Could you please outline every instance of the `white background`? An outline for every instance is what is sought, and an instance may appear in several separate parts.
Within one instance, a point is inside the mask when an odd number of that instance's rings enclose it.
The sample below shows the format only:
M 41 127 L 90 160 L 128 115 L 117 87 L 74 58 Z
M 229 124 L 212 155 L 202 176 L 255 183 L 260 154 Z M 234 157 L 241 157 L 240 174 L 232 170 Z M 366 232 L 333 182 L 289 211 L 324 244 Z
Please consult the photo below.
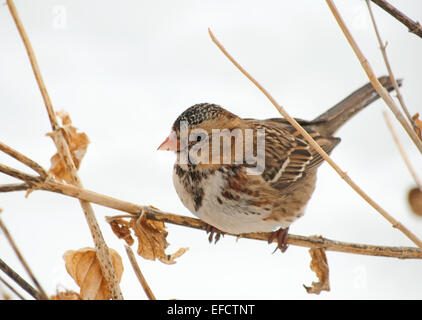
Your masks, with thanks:
M 155 151 L 167 135 L 174 120 L 186 107 L 203 102 L 216 103 L 243 117 L 265 118 L 278 116 L 277 111 L 257 89 L 231 65 L 210 40 L 207 31 L 208 26 L 238 61 L 266 87 L 291 115 L 310 120 L 368 81 L 362 69 L 324 1 L 234 1 L 148 1 L 16 0 L 16 5 L 32 43 L 49 92 L 56 110 L 64 109 L 69 112 L 75 126 L 88 134 L 91 143 L 79 172 L 86 188 L 138 204 L 153 205 L 165 211 L 192 216 L 177 197 L 171 179 L 174 154 Z M 421 299 L 422 261 L 375 257 L 328 252 L 331 290 L 318 296 L 306 294 L 302 284 L 309 285 L 316 277 L 309 267 L 310 259 L 307 249 L 291 246 L 285 254 L 271 254 L 274 248 L 263 242 L 225 237 L 216 245 L 210 245 L 204 232 L 168 225 L 169 253 L 186 246 L 191 249 L 172 266 L 138 259 L 142 270 L 156 296 L 162 299 L 296 299 L 394 299 Z M 37 190 L 25 200 L 23 192 L 0 194 L 2 217 L 37 277 L 50 295 L 58 288 L 78 289 L 65 270 L 62 256 L 65 250 L 94 246 L 78 200 Z M 406 201 L 407 193 L 413 182 L 384 123 L 381 111 L 388 108 L 378 100 L 339 131 L 343 141 L 331 155 L 364 190 L 396 218 L 422 238 L 422 219 L 411 213 Z M 0 13 L 0 139 L 48 168 L 50 158 L 55 152 L 54 144 L 45 134 L 51 130 L 46 112 L 21 40 L 6 5 L 1 5 Z M 327 164 L 320 167 L 317 187 L 306 214 L 291 227 L 291 234 L 318 235 L 337 240 L 380 245 L 409 246 L 414 245 L 350 189 Z M 404 79 L 402 92 L 412 114 L 421 111 L 422 39 L 408 32 L 405 27 L 373 4 L 374 10 L 383 38 L 389 41 L 388 52 L 397 77 Z M 386 73 L 364 0 L 337 0 L 336 4 L 361 48 L 378 76 Z M 128 261 L 122 242 L 114 236 L 103 217 L 121 212 L 93 205 L 107 243 L 121 254 L 125 267 L 121 286 L 125 299 L 146 299 Z M 416 20 L 422 20 L 422 3 L 414 0 L 398 0 L 390 2 Z M 0 237 L 0 256 L 21 274 L 26 275 L 4 237 Z M 420 155 L 395 121 L 396 127 L 415 167 L 421 175 Z M 22 166 L 1 153 L 0 162 L 25 170 Z M 16 181 L 0 174 L 0 184 Z

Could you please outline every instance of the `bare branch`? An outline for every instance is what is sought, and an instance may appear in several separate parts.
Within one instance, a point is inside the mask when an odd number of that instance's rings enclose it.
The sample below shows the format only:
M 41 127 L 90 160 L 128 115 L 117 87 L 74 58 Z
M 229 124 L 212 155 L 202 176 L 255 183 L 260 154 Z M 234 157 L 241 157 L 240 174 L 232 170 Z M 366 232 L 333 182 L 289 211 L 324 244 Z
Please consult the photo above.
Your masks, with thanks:
M 396 144 L 403 159 L 418 188 L 422 191 L 422 182 L 411 164 L 408 158 L 405 150 L 401 142 L 400 141 L 391 121 L 386 111 L 383 111 L 383 115 L 390 131 Z
M 20 19 L 15 5 L 14 4 L 13 0 L 7 0 L 7 4 L 10 12 L 15 23 L 18 31 L 22 39 L 28 55 L 37 83 L 39 87 L 46 106 L 50 121 L 53 125 L 53 131 L 59 128 L 59 125 L 56 118 L 49 95 L 43 80 L 39 67 L 37 60 L 36 60 L 34 51 L 27 35 L 23 25 Z
M 422 258 L 422 250 L 418 248 L 404 247 L 398 247 L 376 246 L 371 245 L 350 243 L 332 240 L 320 237 L 312 236 L 308 237 L 291 234 L 289 234 L 287 244 L 309 248 L 325 248 L 326 250 L 340 252 L 365 255 L 392 257 L 404 259 L 418 259 Z M 142 207 L 145 211 L 147 219 L 165 222 L 175 224 L 186 227 L 189 227 L 206 231 L 208 225 L 204 222 L 198 219 L 162 212 L 157 209 L 149 207 Z M 271 233 L 249 233 L 240 235 L 227 234 L 239 238 L 244 238 L 256 240 L 268 241 L 271 236 Z
M 124 201 L 108 196 L 74 186 L 55 181 L 50 178 L 31 187 L 36 190 L 44 190 L 76 198 L 121 211 L 126 212 L 132 215 L 139 215 L 143 212 L 145 212 L 147 219 L 165 222 L 177 225 L 206 231 L 208 226 L 206 223 L 198 219 L 183 216 L 165 212 L 149 206 L 143 206 Z M 321 238 L 307 237 L 290 234 L 288 236 L 288 244 L 310 248 L 315 247 L 321 247 L 327 250 L 355 254 L 392 257 L 403 259 L 422 259 L 422 250 L 417 248 L 405 247 L 391 247 L 349 243 Z M 239 235 L 231 235 L 235 237 L 266 241 L 270 238 L 271 233 L 250 233 Z M 131 216 L 123 215 L 121 216 L 116 216 L 113 218 L 126 218 Z
M 10 167 L 2 164 L 0 164 L 0 172 L 20 180 L 24 181 L 28 183 L 34 183 L 43 180 L 39 177 L 27 174 L 23 172 Z
M 29 184 L 25 183 L 16 183 L 14 184 L 8 184 L 0 185 L 0 193 L 4 192 L 8 192 L 19 191 L 27 190 L 30 188 Z
M 27 300 L 18 292 L 17 291 L 17 290 L 10 285 L 6 280 L 1 277 L 0 278 L 0 282 L 1 282 L 11 291 L 18 297 L 22 300 Z
M 366 0 L 367 5 L 374 28 L 376 35 L 380 48 L 391 82 L 393 85 L 398 99 L 403 111 L 405 114 L 409 123 L 411 123 L 415 131 L 416 125 L 411 116 L 405 104 L 404 100 L 393 72 L 387 55 L 386 49 L 387 43 L 384 44 L 381 38 L 372 10 L 370 3 L 370 0 Z
M 141 271 L 135 257 L 133 252 L 129 246 L 125 245 L 125 248 L 129 259 L 135 273 L 143 289 L 147 296 L 150 300 L 156 300 L 156 299 L 148 284 Z
M 416 133 L 410 126 L 391 97 L 388 92 L 381 84 L 375 75 L 368 61 L 363 54 L 358 46 L 344 22 L 332 0 L 326 0 L 329 7 L 338 24 L 361 64 L 364 70 L 372 84 L 378 93 L 385 102 L 406 131 L 418 149 L 422 154 L 422 140 L 418 137 Z
M 43 178 L 47 177 L 47 173 L 39 164 L 32 160 L 15 150 L 1 142 L 0 143 L 0 150 L 26 165 L 32 169 L 39 174 L 41 178 Z
M 410 30 L 408 31 L 417 35 L 422 38 L 422 27 L 419 22 L 415 22 L 386 1 L 384 0 L 370 0 L 372 1 L 403 24 Z
M 15 6 L 13 0 L 7 0 L 8 7 L 23 41 L 37 82 L 44 101 L 53 131 L 52 137 L 55 144 L 60 155 L 64 161 L 66 168 L 71 175 L 74 184 L 82 188 L 82 183 L 79 177 L 66 140 L 63 131 L 59 125 L 54 111 L 53 106 L 44 82 L 31 44 L 21 21 L 19 17 Z M 109 287 L 112 299 L 122 300 L 123 298 L 117 277 L 114 270 L 108 248 L 104 240 L 92 207 L 89 203 L 81 200 L 80 203 L 84 213 L 92 235 L 96 249 L 97 257 L 99 261 L 101 269 Z
M 0 270 L 1 270 L 6 274 L 13 280 L 23 289 L 33 297 L 37 300 L 42 300 L 43 296 L 35 289 L 21 277 L 0 258 Z
M 1 229 L 8 240 L 18 258 L 27 272 L 30 277 L 37 288 L 41 295 L 44 300 L 48 300 L 48 297 L 33 273 L 23 256 L 13 239 L 9 231 L 3 222 L 1 218 L 0 219 L 0 229 Z
M 326 153 L 310 135 L 298 124 L 296 120 L 289 115 L 276 101 L 262 85 L 255 80 L 226 50 L 209 29 L 209 33 L 212 40 L 227 58 L 265 95 L 276 108 L 279 112 L 306 140 L 321 156 L 340 176 L 350 186 L 367 202 L 387 220 L 391 223 L 393 227 L 398 229 L 420 248 L 422 248 L 422 241 L 408 229 L 393 217 L 372 199 L 353 181 L 350 178 Z M 384 89 L 385 92 L 389 93 Z

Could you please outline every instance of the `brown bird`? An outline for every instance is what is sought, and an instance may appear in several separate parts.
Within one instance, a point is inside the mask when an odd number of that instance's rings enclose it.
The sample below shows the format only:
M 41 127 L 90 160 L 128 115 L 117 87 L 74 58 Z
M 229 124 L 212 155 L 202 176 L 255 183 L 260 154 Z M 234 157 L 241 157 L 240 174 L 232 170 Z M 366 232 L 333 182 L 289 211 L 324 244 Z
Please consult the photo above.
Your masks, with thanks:
M 210 225 L 210 241 L 216 231 L 216 242 L 223 233 L 239 234 L 253 232 L 273 232 L 269 242 L 277 238 L 278 246 L 283 253 L 287 248 L 287 236 L 289 227 L 293 222 L 304 214 L 306 206 L 315 188 L 317 169 L 323 161 L 321 157 L 296 130 L 285 119 L 277 118 L 262 120 L 244 119 L 215 104 L 202 103 L 190 107 L 179 116 L 174 123 L 169 137 L 157 149 L 175 151 L 178 156 L 173 173 L 173 180 L 176 191 L 184 206 L 203 221 Z M 366 84 L 330 109 L 311 121 L 296 119 L 301 125 L 328 154 L 339 144 L 341 138 L 333 137 L 334 133 L 354 115 L 379 97 L 371 84 Z M 393 87 L 388 77 L 380 77 L 380 81 L 387 90 L 392 91 Z

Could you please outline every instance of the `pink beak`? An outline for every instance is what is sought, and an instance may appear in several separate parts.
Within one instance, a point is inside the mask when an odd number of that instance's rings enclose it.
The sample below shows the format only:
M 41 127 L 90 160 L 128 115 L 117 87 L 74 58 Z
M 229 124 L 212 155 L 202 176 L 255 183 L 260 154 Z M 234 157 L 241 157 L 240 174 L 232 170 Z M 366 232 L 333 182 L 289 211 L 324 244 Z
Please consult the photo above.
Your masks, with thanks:
M 168 137 L 165 140 L 158 148 L 157 150 L 173 151 L 177 151 L 180 150 L 180 144 L 178 141 L 177 136 L 175 131 L 172 131 Z

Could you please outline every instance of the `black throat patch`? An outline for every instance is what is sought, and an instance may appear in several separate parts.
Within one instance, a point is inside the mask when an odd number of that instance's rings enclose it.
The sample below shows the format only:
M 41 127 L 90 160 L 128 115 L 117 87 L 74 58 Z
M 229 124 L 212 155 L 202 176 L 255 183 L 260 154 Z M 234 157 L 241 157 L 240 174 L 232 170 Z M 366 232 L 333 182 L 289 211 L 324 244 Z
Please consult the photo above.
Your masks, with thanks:
M 202 204 L 204 193 L 201 182 L 207 177 L 207 174 L 200 171 L 196 169 L 196 165 L 188 165 L 188 169 L 184 170 L 180 165 L 176 164 L 175 169 L 176 174 L 179 178 L 184 188 L 188 193 L 192 195 L 193 198 L 195 211 L 198 211 Z

